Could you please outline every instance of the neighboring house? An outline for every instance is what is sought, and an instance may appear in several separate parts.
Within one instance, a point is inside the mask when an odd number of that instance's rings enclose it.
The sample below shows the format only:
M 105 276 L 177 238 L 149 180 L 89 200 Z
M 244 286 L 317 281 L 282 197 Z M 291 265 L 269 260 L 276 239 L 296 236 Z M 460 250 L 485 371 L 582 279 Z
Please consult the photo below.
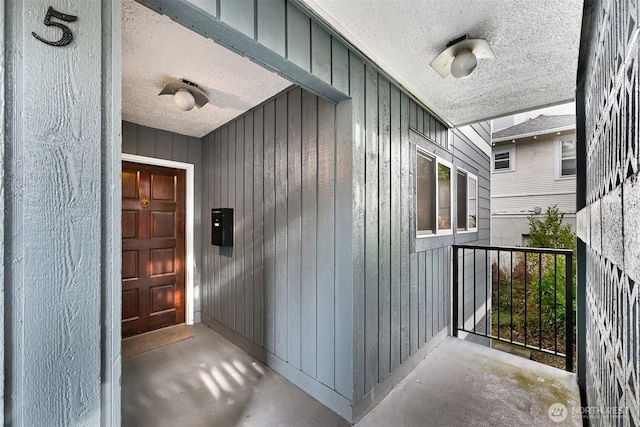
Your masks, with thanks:
M 529 216 L 534 215 L 543 216 L 548 207 L 556 205 L 564 215 L 564 222 L 571 225 L 572 229 L 576 230 L 576 146 L 575 115 L 540 115 L 539 116 L 495 132 L 492 136 L 492 174 L 491 191 L 492 245 L 527 245 L 529 234 Z

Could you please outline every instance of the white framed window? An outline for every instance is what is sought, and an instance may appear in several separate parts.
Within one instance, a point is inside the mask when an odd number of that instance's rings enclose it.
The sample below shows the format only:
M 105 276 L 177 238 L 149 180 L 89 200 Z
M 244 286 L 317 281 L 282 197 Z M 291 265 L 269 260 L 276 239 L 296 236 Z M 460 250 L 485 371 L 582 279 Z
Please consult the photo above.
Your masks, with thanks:
M 493 171 L 496 172 L 515 171 L 515 146 L 511 146 L 506 148 L 495 149 L 493 152 Z
M 451 234 L 453 221 L 452 184 L 452 165 L 437 157 L 416 149 L 416 237 L 423 237 L 441 234 Z
M 472 232 L 477 231 L 478 209 L 478 181 L 477 176 L 471 174 L 463 169 L 457 169 L 456 183 L 457 209 L 456 215 L 457 219 L 457 232 Z
M 556 174 L 558 178 L 574 177 L 576 174 L 576 140 L 573 136 L 572 138 L 560 138 L 556 140 L 556 156 L 557 160 L 556 167 Z

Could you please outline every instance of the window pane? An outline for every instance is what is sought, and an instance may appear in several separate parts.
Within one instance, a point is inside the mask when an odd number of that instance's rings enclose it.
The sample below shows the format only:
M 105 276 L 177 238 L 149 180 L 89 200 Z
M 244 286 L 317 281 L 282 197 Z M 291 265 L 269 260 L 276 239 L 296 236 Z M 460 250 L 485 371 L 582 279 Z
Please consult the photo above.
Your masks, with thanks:
M 466 230 L 467 228 L 466 214 L 467 210 L 467 175 L 459 170 L 457 173 L 457 183 L 456 181 L 457 189 L 457 226 L 458 230 Z
M 451 172 L 450 168 L 442 164 L 438 164 L 438 229 L 445 230 L 451 229 Z
M 576 157 L 576 141 L 574 140 L 565 140 L 563 141 L 562 142 L 562 158 L 575 157 Z
M 419 234 L 424 234 L 433 233 L 435 229 L 434 223 L 435 199 L 435 171 L 434 160 L 418 153 L 417 158 L 417 230 Z
M 508 151 L 504 152 L 499 152 L 494 154 L 494 170 L 506 170 L 510 169 L 510 153 L 511 152 Z
M 496 161 L 494 165 L 494 169 L 497 170 L 501 170 L 506 169 L 506 170 L 510 169 L 509 162 L 508 160 L 504 161 Z
M 562 162 L 562 166 L 561 175 L 564 176 L 569 176 L 576 175 L 576 161 L 575 157 L 570 159 L 563 159 Z
M 477 228 L 477 183 L 476 179 L 469 177 L 469 188 L 468 190 L 469 196 L 468 209 L 469 207 L 468 214 L 469 228 Z

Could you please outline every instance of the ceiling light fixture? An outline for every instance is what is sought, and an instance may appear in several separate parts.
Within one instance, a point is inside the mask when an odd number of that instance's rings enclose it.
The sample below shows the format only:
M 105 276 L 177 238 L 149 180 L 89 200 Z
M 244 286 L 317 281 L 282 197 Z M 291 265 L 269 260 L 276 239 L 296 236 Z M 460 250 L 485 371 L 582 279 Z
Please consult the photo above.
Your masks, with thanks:
M 210 100 L 206 93 L 196 84 L 187 80 L 183 79 L 181 82 L 167 84 L 159 94 L 159 96 L 169 94 L 174 96 L 174 102 L 177 107 L 184 111 L 190 111 L 195 106 L 201 108 L 210 101 Z
M 450 73 L 454 78 L 461 79 L 470 76 L 477 66 L 478 60 L 484 58 L 495 59 L 495 56 L 487 41 L 482 39 L 469 39 L 467 34 L 448 43 L 447 48 L 436 57 L 429 65 L 445 79 Z
M 193 95 L 188 90 L 184 89 L 178 89 L 174 95 L 174 104 L 182 110 L 187 111 L 191 110 L 195 104 L 195 99 Z

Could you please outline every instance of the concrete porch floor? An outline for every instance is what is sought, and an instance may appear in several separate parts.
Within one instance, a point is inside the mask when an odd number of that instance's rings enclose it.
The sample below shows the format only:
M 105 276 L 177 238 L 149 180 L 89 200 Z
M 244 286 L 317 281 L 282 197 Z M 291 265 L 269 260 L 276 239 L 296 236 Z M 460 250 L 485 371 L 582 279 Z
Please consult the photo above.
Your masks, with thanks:
M 122 377 L 122 426 L 345 426 L 349 423 L 202 323 L 191 327 L 195 337 L 124 359 Z M 377 406 L 358 422 L 356 426 L 467 426 L 471 425 L 508 426 L 582 425 L 582 420 L 571 416 L 572 405 L 579 407 L 579 394 L 574 375 L 486 347 L 449 337 L 423 361 Z M 568 409 L 568 416 L 563 422 L 554 422 L 549 415 L 550 405 L 561 403 Z

